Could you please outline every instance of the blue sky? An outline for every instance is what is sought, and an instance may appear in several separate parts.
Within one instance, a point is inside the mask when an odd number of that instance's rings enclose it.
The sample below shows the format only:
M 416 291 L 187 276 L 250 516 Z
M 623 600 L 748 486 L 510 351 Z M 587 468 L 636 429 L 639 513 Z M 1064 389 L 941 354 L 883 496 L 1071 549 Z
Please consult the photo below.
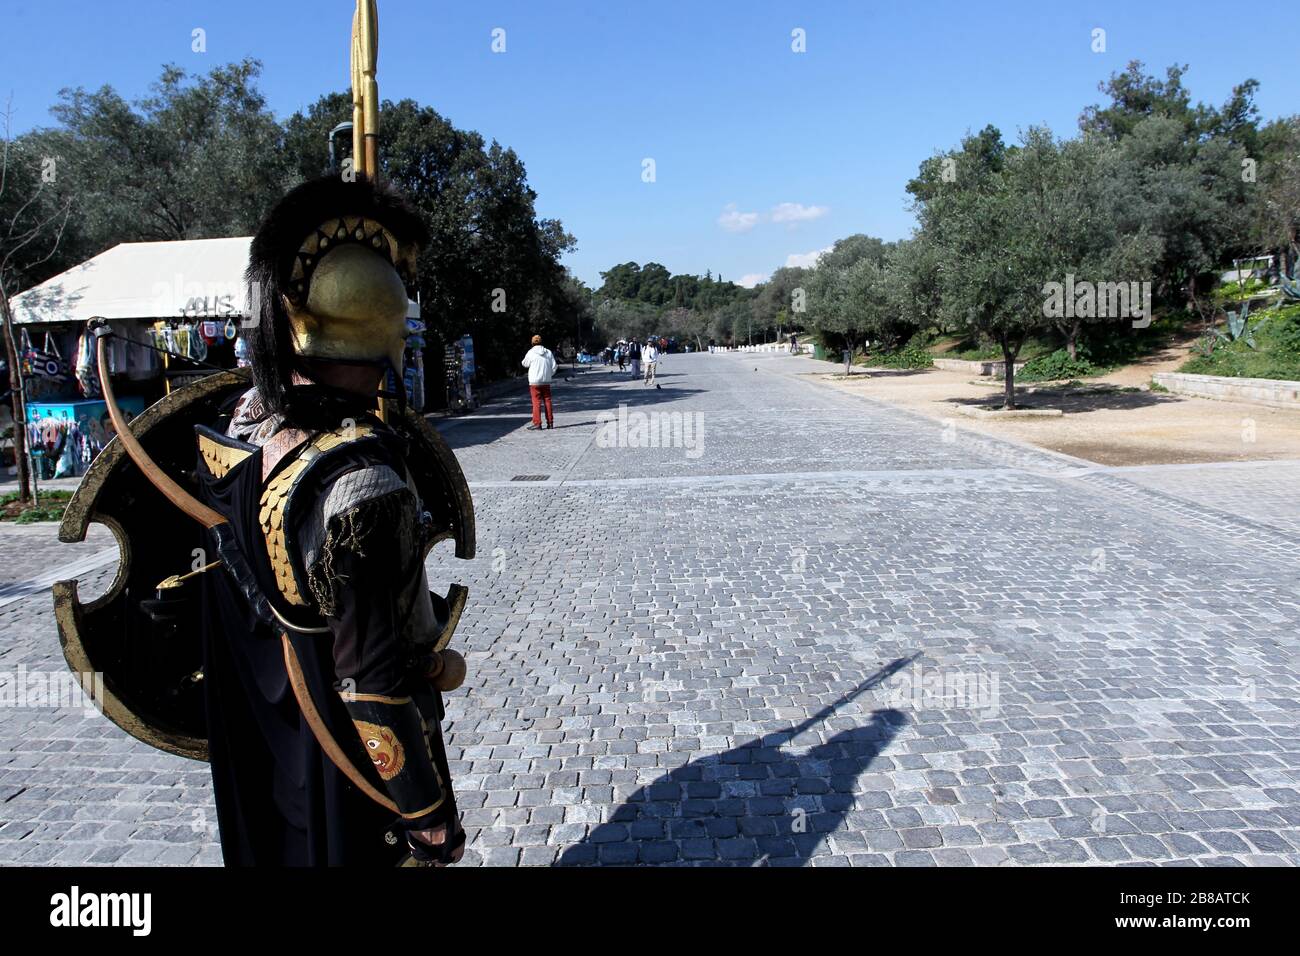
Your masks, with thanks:
M 896 240 L 912 229 L 904 186 L 923 158 L 992 122 L 1011 140 L 1029 124 L 1046 123 L 1060 134 L 1073 133 L 1080 108 L 1099 99 L 1096 84 L 1136 57 L 1161 74 L 1168 63 L 1187 63 L 1192 97 L 1218 103 L 1247 75 L 1263 83 L 1258 101 L 1265 118 L 1300 111 L 1293 36 L 1272 11 L 1205 2 L 842 2 L 544 2 L 451 2 L 380 0 L 380 92 L 387 98 L 411 97 L 517 151 L 526 164 L 540 215 L 560 218 L 579 241 L 566 263 L 589 284 L 614 263 L 658 261 L 675 271 L 754 279 L 860 231 Z M 0 98 L 12 95 L 15 132 L 50 122 L 47 111 L 61 87 L 111 85 L 132 100 L 145 92 L 165 61 L 195 72 L 250 55 L 264 61 L 262 87 L 274 112 L 282 116 L 347 83 L 347 41 L 353 0 L 3 0 L 6 43 Z M 191 52 L 191 30 L 206 30 L 207 53 Z M 1106 52 L 1091 51 L 1093 28 L 1106 30 Z M 505 53 L 491 52 L 493 29 L 505 29 Z M 791 32 L 805 30 L 807 52 L 793 53 Z M 643 160 L 655 162 L 655 182 L 643 182 Z

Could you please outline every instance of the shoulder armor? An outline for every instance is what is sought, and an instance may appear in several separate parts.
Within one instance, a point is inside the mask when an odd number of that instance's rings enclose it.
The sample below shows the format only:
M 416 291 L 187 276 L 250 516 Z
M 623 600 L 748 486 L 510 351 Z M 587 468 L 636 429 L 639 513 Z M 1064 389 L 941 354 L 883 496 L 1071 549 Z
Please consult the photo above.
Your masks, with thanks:
M 280 593 L 286 602 L 295 606 L 307 606 L 306 590 L 300 579 L 301 572 L 288 547 L 287 533 L 294 494 L 310 471 L 327 460 L 354 448 L 357 443 L 375 437 L 375 429 L 368 424 L 358 423 L 351 426 L 317 434 L 301 445 L 264 486 L 260 500 L 259 523 L 266 542 L 268 556 Z
M 223 478 L 236 466 L 251 456 L 256 447 L 232 440 L 225 440 L 215 433 L 206 430 L 197 432 L 198 447 L 201 457 L 212 476 L 218 479 Z

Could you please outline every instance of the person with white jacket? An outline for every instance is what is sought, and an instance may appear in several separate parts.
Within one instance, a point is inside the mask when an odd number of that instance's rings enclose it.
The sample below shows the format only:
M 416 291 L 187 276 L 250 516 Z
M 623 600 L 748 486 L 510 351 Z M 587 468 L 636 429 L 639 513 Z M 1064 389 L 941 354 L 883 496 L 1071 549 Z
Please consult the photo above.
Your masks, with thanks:
M 526 354 L 521 364 L 528 369 L 528 377 L 532 408 L 532 423 L 528 426 L 529 430 L 541 430 L 541 408 L 545 408 L 547 428 L 554 429 L 554 418 L 551 389 L 551 382 L 557 366 L 554 354 L 542 345 L 541 335 L 534 335 L 531 341 L 532 347 Z
M 659 360 L 660 353 L 657 345 L 653 340 L 649 340 L 642 352 L 645 366 L 645 373 L 644 382 L 647 386 L 655 382 L 656 367 Z

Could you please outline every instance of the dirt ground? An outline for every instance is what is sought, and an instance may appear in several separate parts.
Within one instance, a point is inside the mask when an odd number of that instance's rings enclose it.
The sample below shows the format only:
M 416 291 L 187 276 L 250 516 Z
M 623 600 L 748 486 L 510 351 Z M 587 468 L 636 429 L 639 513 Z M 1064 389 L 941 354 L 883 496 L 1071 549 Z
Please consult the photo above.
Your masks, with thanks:
M 1064 417 L 979 422 L 959 413 L 957 405 L 996 403 L 1001 397 L 1002 381 L 936 369 L 905 371 L 880 369 L 846 378 L 841 374 L 816 374 L 819 378 L 841 388 L 943 420 L 953 419 L 959 428 L 1014 439 L 1104 465 L 1136 465 L 1258 460 L 1300 459 L 1300 411 L 1153 392 L 1145 388 L 1154 372 L 1176 369 L 1186 357 L 1186 345 L 1174 347 L 1075 389 L 1042 385 L 1018 394 L 1018 402 L 1028 407 L 1062 408 Z

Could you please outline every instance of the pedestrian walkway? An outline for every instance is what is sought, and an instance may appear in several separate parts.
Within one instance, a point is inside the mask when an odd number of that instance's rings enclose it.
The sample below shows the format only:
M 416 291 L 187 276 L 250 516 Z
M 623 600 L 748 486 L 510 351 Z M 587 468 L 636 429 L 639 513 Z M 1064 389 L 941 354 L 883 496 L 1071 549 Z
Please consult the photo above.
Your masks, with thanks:
M 468 474 L 477 509 L 478 557 L 462 563 L 440 544 L 428 561 L 433 588 L 465 582 L 472 596 L 456 638 L 471 666 L 466 688 L 449 697 L 450 747 L 472 864 L 984 865 L 1145 863 L 1246 864 L 1300 862 L 1298 601 L 1295 506 L 1284 492 L 1300 478 L 1300 465 L 1114 470 L 990 438 L 832 389 L 803 377 L 812 360 L 773 354 L 666 355 L 655 389 L 599 368 L 555 387 L 556 430 L 530 433 L 526 398 L 494 405 L 483 414 L 438 423 Z M 104 719 L 50 710 L 0 708 L 0 862 L 218 862 L 205 767 L 137 746 Z M 59 665 L 49 594 L 31 594 L 0 609 L 0 671 Z

